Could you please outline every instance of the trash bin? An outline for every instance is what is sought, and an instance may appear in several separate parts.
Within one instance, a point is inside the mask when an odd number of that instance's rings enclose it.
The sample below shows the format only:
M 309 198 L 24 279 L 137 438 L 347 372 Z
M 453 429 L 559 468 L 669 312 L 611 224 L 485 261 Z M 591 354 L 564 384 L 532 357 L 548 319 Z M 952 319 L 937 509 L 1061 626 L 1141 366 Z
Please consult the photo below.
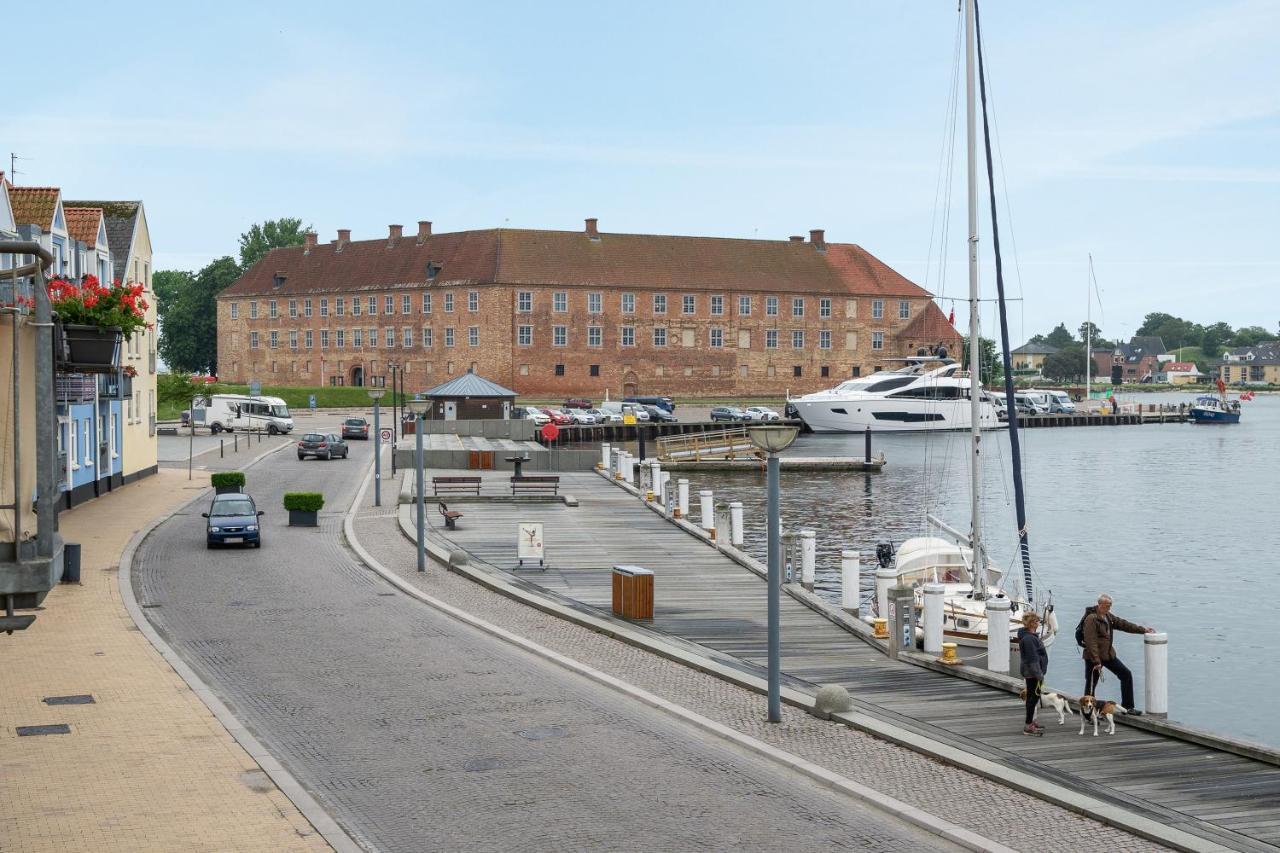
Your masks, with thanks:
M 62 578 L 62 582 L 73 583 L 79 583 L 81 579 L 81 544 L 68 542 L 64 544 L 64 562 Z
M 652 571 L 638 566 L 618 565 L 613 567 L 612 582 L 612 610 L 615 615 L 628 619 L 652 619 L 654 599 L 654 575 Z

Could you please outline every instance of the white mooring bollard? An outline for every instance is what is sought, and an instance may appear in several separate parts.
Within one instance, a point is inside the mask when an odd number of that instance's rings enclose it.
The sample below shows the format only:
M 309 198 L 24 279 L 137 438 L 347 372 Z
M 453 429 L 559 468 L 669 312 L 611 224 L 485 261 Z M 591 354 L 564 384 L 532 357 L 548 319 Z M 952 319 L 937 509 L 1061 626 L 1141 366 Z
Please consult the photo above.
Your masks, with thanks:
M 736 547 L 744 544 L 744 514 L 742 501 L 734 501 L 729 504 L 730 516 L 730 544 Z
M 661 494 L 662 473 L 659 461 L 655 459 L 649 462 L 650 478 L 649 493 L 655 497 Z
M 1145 691 L 1145 711 L 1148 715 L 1164 718 L 1168 716 L 1168 649 L 1166 633 L 1152 633 L 1144 635 Z
M 842 609 L 853 612 L 855 616 L 858 615 L 860 596 L 860 556 L 857 551 L 843 550 L 841 554 L 841 605 Z
M 943 635 L 944 598 L 945 586 L 939 583 L 927 583 L 923 589 L 923 651 L 927 654 L 942 654 Z
M 635 485 L 636 475 L 634 460 L 635 457 L 629 452 L 624 452 L 623 469 L 623 475 L 624 481 L 629 485 Z
M 689 515 L 690 491 L 689 480 L 680 477 L 677 481 L 677 500 L 676 517 L 688 519 Z
M 816 577 L 816 532 L 812 530 L 801 530 L 800 535 L 801 557 L 801 581 L 804 588 L 811 591 L 813 589 Z
M 601 464 L 600 466 L 602 470 L 609 471 L 611 467 L 611 445 L 608 443 L 601 443 Z
M 987 647 L 988 651 L 988 670 L 1005 674 L 1009 673 L 1010 663 L 1010 647 L 1009 636 L 1010 604 L 1009 599 L 1002 595 L 997 595 L 986 600 L 986 613 L 988 625 Z
M 612 450 L 613 460 L 612 470 L 614 474 L 615 480 L 622 480 L 623 460 L 624 451 L 616 448 Z
M 714 516 L 713 490 L 699 490 L 701 521 L 701 526 L 708 530 L 714 530 L 715 521 Z
M 880 618 L 888 619 L 888 609 L 889 589 L 896 585 L 897 572 L 893 567 L 881 567 L 876 569 L 875 580 L 875 599 L 876 611 L 874 615 Z

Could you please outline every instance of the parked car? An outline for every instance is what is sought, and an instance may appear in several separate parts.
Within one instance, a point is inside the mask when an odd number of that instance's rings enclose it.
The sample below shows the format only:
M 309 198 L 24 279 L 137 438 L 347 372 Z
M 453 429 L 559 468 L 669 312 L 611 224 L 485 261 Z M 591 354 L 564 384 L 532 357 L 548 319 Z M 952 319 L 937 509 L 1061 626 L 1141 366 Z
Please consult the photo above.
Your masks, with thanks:
M 346 459 L 349 454 L 349 448 L 343 439 L 336 434 L 309 433 L 304 435 L 297 445 L 297 455 L 299 460 L 303 460 L 308 456 L 327 459 L 340 458 Z
M 593 408 L 586 411 L 595 418 L 595 422 L 599 424 L 614 422 L 615 415 L 601 410 L 597 408 Z M 621 422 L 621 415 L 617 413 L 616 418 L 617 422 Z
M 592 408 L 592 404 L 589 399 L 581 398 L 570 398 L 565 401 L 562 408 L 565 409 L 582 409 L 587 410 Z
M 775 411 L 767 407 L 761 406 L 751 406 L 744 409 L 744 420 L 751 421 L 778 421 L 782 420 L 781 415 Z
M 622 422 L 626 414 L 632 414 L 638 422 L 651 420 L 648 412 L 636 404 L 614 401 L 605 401 L 600 405 L 600 410 L 609 416 L 611 422 Z
M 260 548 L 262 542 L 259 519 L 265 513 L 257 509 L 252 497 L 243 493 L 228 493 L 215 496 L 208 512 L 202 513 L 202 517 L 206 519 L 206 540 L 208 549 L 227 544 L 242 544 Z
M 678 419 L 669 411 L 659 406 L 645 404 L 642 408 L 647 412 L 651 421 L 658 422 L 674 422 Z
M 550 408 L 545 408 L 541 411 L 550 419 L 550 422 L 558 426 L 571 424 L 573 422 L 571 416 L 564 412 Z
M 362 417 L 352 417 L 344 420 L 341 431 L 341 439 L 354 438 L 368 440 L 370 427 L 368 421 Z
M 517 406 L 513 411 L 513 417 L 518 418 L 524 418 L 532 420 L 536 426 L 541 426 L 550 422 L 551 418 L 540 409 L 532 406 Z
M 644 405 L 653 405 L 664 409 L 668 412 L 673 413 L 675 408 L 675 404 L 672 398 L 667 396 L 632 396 L 624 398 L 623 402 Z
M 729 406 L 720 406 L 712 409 L 710 413 L 710 420 L 714 422 L 721 421 L 726 421 L 733 422 L 745 420 L 745 414 L 741 408 Z
M 598 421 L 589 409 L 578 409 L 566 409 L 563 413 L 568 414 L 574 424 L 594 424 Z

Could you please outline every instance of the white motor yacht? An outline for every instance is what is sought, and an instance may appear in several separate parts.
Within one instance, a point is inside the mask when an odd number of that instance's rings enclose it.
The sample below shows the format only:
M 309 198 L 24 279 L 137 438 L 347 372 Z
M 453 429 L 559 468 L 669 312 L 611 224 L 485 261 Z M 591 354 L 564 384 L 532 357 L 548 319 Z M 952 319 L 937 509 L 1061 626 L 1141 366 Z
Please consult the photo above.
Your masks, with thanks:
M 905 365 L 897 369 L 878 372 L 868 377 L 851 379 L 831 389 L 789 399 L 800 417 L 814 432 L 863 432 L 869 427 L 873 432 L 896 431 L 970 430 L 972 426 L 969 372 L 945 356 L 919 356 L 905 359 Z M 980 402 L 980 430 L 1005 427 L 989 398 L 984 393 Z

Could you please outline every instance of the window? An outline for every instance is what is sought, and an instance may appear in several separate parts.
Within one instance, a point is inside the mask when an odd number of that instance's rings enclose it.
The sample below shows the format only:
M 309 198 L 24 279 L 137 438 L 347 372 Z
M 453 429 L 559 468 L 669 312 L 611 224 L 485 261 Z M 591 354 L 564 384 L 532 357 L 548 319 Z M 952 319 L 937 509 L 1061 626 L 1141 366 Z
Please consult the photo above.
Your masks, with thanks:
M 667 330 L 662 327 L 655 327 L 653 330 L 653 345 L 656 347 L 665 347 L 667 342 Z
M 345 297 L 337 297 L 335 300 L 335 314 L 338 316 L 345 316 Z
M 793 318 L 800 318 L 804 316 L 805 308 L 805 302 L 803 297 L 797 297 L 792 299 L 792 314 Z
M 695 313 L 696 309 L 696 296 L 687 294 L 682 297 L 682 313 L 686 315 L 691 315 Z
M 665 294 L 654 294 L 653 299 L 653 313 L 656 315 L 665 315 L 667 311 L 667 298 Z
M 320 348 L 325 349 L 329 348 L 329 331 L 322 329 L 320 332 Z
M 258 306 L 256 301 L 249 301 L 249 319 L 258 319 Z
M 794 365 L 793 368 L 793 377 L 797 378 L 802 377 L 802 365 Z
M 369 316 L 373 316 L 377 315 L 378 298 L 375 296 L 369 296 L 367 299 L 367 313 Z
M 710 297 L 710 313 L 714 316 L 721 316 L 725 313 L 724 308 L 724 296 L 715 295 Z
M 424 326 L 421 331 L 422 346 L 425 348 L 430 348 L 433 344 L 432 328 Z
M 590 364 L 589 367 L 589 375 L 592 377 L 599 377 L 600 373 L 600 365 L 596 364 Z
M 363 348 L 363 329 L 357 328 L 352 330 L 351 335 L 353 348 Z M 353 307 L 359 304 L 358 300 L 357 302 L 353 303 Z
M 750 316 L 752 311 L 752 301 L 750 296 L 740 296 L 738 302 L 738 314 L 741 316 Z
M 878 331 L 872 333 L 872 350 L 882 350 L 884 345 L 884 333 Z
M 412 348 L 414 344 L 414 331 L 412 327 L 402 327 L 402 346 L 406 348 Z
M 910 319 L 910 302 L 907 300 L 899 300 L 899 319 Z
M 239 317 L 239 305 L 235 302 L 229 303 L 230 320 L 237 320 Z
M 345 348 L 345 329 L 337 329 L 335 333 L 335 348 Z
M 377 328 L 369 328 L 367 336 L 367 345 L 371 348 L 376 348 L 378 345 L 378 339 Z
M 830 318 L 832 315 L 832 300 L 829 298 L 821 298 L 819 301 L 819 314 L 820 318 Z
M 517 343 L 521 346 L 532 346 L 533 327 L 529 325 L 520 325 L 517 331 Z
M 713 348 L 723 348 L 724 333 L 722 328 L 714 327 L 709 330 L 709 345 Z
M 389 315 L 394 314 L 394 295 L 390 294 L 386 294 L 384 298 L 384 314 Z
M 553 293 L 553 312 L 562 313 L 567 312 L 567 292 L 561 291 Z
M 432 314 L 432 293 L 422 293 L 422 314 Z
M 622 326 L 620 329 L 620 345 L 624 347 L 635 347 L 635 326 Z
M 599 326 L 589 326 L 587 330 L 587 345 L 590 347 L 602 347 L 602 328 Z
M 775 329 L 770 329 L 765 331 L 765 349 L 776 349 L 778 345 L 778 331 Z
M 587 294 L 588 308 L 588 312 L 594 314 L 598 314 L 602 313 L 602 294 L 598 292 L 592 292 Z
M 94 463 L 93 459 L 91 422 L 89 418 L 83 419 L 83 443 L 84 449 L 83 464 L 87 467 L 92 467 Z
M 384 330 L 385 334 L 385 344 L 387 348 L 394 348 L 396 344 L 395 328 L 389 326 Z
M 532 309 L 533 294 L 529 291 L 520 291 L 517 295 L 517 311 L 520 313 L 530 313 Z
M 824 365 L 820 367 L 820 378 L 829 378 L 829 366 Z
M 805 344 L 805 332 L 802 330 L 792 330 L 792 348 L 798 350 L 803 349 Z
M 250 331 L 250 348 L 254 349 L 258 348 L 259 342 L 258 331 Z
M 468 311 L 474 313 L 479 311 L 480 295 L 478 291 L 473 290 L 468 292 Z
M 554 374 L 557 376 L 565 376 L 565 367 L 563 363 L 554 365 Z
M 454 295 L 451 291 L 444 294 L 444 303 L 443 310 L 447 313 L 452 313 L 454 310 Z
M 305 298 L 303 304 L 303 311 L 304 317 L 310 317 L 313 315 L 312 304 L 312 298 Z
M 288 306 L 289 317 L 292 319 L 296 319 L 298 315 L 298 307 L 296 299 L 289 299 Z
M 856 365 L 851 367 L 851 376 L 855 378 L 860 376 L 861 372 L 861 367 Z
M 313 346 L 313 331 L 309 329 L 304 331 L 304 344 L 305 348 L 311 349 Z
M 768 296 L 765 301 L 765 312 L 766 316 L 777 316 L 779 309 L 779 301 L 777 296 Z
M 883 319 L 884 315 L 884 304 L 883 300 L 872 300 L 872 319 Z
M 474 347 L 479 346 L 480 342 L 480 331 L 479 326 L 468 326 L 468 345 Z
M 820 330 L 819 335 L 819 348 L 822 349 L 827 350 L 831 349 L 831 334 L 830 330 Z
M 410 314 L 412 310 L 412 304 L 411 294 L 402 294 L 401 299 L 401 314 L 406 315 Z
M 327 317 L 329 313 L 328 298 L 321 298 L 319 302 L 319 317 Z
M 352 297 L 351 312 L 352 316 L 359 316 L 361 313 L 361 309 L 362 303 L 360 297 Z
M 626 314 L 635 314 L 635 293 L 623 293 L 621 296 L 621 313 Z
M 562 347 L 567 345 L 567 327 L 562 325 L 553 326 L 553 346 Z
M 296 329 L 289 329 L 289 348 L 295 350 L 298 348 L 298 334 Z
M 451 347 L 455 346 L 455 330 L 452 326 L 445 329 L 445 347 Z

